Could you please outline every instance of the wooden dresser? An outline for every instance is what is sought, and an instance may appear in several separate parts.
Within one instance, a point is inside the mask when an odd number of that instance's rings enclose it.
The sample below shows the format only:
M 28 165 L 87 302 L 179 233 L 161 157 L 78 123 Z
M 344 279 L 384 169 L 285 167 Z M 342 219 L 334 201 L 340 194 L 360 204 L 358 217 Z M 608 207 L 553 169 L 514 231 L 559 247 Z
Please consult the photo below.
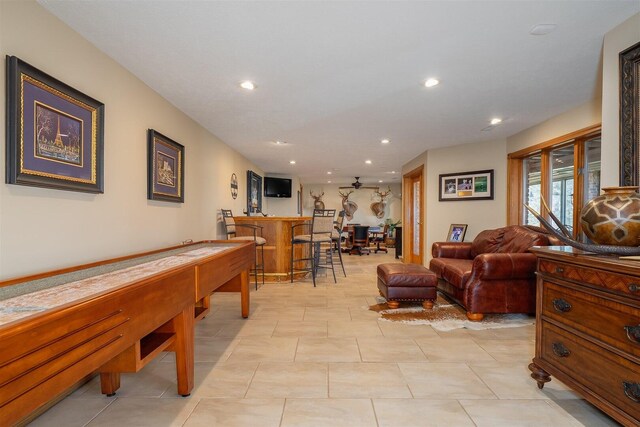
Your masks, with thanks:
M 553 376 L 569 386 L 586 399 L 623 425 L 640 426 L 640 260 L 621 260 L 616 257 L 588 254 L 569 247 L 532 248 L 538 258 L 536 344 L 535 357 L 529 367 L 540 388 Z

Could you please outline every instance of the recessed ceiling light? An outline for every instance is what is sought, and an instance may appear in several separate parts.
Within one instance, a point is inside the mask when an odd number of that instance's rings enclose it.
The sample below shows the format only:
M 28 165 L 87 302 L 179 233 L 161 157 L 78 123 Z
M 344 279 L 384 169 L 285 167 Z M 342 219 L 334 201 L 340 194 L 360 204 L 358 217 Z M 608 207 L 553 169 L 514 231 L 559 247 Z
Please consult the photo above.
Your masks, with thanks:
M 380 180 L 377 182 L 382 183 L 383 183 L 383 180 Z
M 397 172 L 395 171 L 391 171 L 392 174 L 395 174 Z
M 332 181 L 330 180 L 328 180 L 327 183 L 332 183 Z
M 538 24 L 534 26 L 533 26 L 530 31 L 529 33 L 532 35 L 546 35 L 550 33 L 556 29 L 557 25 L 555 24 Z
M 390 140 L 388 139 L 382 139 L 381 142 L 383 144 L 389 144 L 390 142 Z
M 327 174 L 330 175 L 333 173 L 331 171 L 327 171 Z
M 430 88 L 435 86 L 439 84 L 439 80 L 438 80 L 434 78 L 429 78 L 424 82 L 425 87 Z
M 368 164 L 372 164 L 372 161 L 370 160 L 365 160 L 365 163 Z
M 496 125 L 502 122 L 502 119 L 498 118 L 493 118 L 492 120 L 491 118 L 490 124 L 492 125 Z
M 283 145 L 287 144 L 287 142 L 279 140 L 276 140 L 275 143 L 277 145 Z
M 296 161 L 294 160 L 292 160 L 288 163 L 292 164 L 296 164 Z
M 254 90 L 256 86 L 255 85 L 252 81 L 247 80 L 240 83 L 240 87 L 247 90 Z

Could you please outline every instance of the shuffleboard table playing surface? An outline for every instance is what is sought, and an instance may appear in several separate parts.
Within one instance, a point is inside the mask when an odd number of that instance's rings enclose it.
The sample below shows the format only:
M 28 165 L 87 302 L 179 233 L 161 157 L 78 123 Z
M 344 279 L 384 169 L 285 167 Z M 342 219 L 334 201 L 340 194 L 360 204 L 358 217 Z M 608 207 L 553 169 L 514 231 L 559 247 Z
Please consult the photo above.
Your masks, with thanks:
M 205 241 L 197 243 L 162 249 L 0 282 L 0 420 L 12 424 L 30 419 L 84 378 L 95 373 L 100 373 L 103 394 L 114 394 L 120 386 L 120 373 L 138 371 L 163 351 L 175 351 L 178 394 L 189 395 L 194 383 L 194 322 L 209 312 L 209 298 L 213 291 L 240 291 L 242 316 L 247 318 L 249 311 L 249 271 L 254 261 L 254 242 Z

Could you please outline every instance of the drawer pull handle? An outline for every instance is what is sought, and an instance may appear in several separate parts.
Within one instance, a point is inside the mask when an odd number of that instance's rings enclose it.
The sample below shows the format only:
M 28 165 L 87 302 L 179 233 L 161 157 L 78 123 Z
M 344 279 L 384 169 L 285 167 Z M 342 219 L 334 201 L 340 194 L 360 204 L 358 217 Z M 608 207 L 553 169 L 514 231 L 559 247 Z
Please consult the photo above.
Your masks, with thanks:
M 624 381 L 622 383 L 624 392 L 627 397 L 631 400 L 635 402 L 640 402 L 640 384 Z
M 628 288 L 630 292 L 638 292 L 636 291 L 640 290 L 640 286 L 638 284 L 632 283 L 628 285 Z
M 625 331 L 627 336 L 630 341 L 636 343 L 640 343 L 640 325 L 636 326 L 624 326 Z
M 559 312 L 567 312 L 571 310 L 572 309 L 572 305 L 568 302 L 566 300 L 559 298 L 557 298 L 552 301 L 554 309 Z
M 552 349 L 554 353 L 555 354 L 559 357 L 567 357 L 571 354 L 570 350 L 565 347 L 562 343 L 557 342 L 552 344 Z
M 556 273 L 564 273 L 564 268 L 562 267 L 556 267 L 555 270 Z

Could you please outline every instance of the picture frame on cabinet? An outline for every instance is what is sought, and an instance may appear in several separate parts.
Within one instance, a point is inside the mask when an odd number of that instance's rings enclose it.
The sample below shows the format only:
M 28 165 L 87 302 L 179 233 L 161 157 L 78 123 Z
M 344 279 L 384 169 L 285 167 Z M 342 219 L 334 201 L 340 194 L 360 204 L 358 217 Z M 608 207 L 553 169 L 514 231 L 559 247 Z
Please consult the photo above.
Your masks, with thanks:
M 64 83 L 14 56 L 6 56 L 6 183 L 13 184 L 40 187 L 62 190 L 92 193 L 103 193 L 104 127 L 104 104 Z
M 148 199 L 179 203 L 184 203 L 185 147 L 177 142 L 153 129 L 148 129 Z

